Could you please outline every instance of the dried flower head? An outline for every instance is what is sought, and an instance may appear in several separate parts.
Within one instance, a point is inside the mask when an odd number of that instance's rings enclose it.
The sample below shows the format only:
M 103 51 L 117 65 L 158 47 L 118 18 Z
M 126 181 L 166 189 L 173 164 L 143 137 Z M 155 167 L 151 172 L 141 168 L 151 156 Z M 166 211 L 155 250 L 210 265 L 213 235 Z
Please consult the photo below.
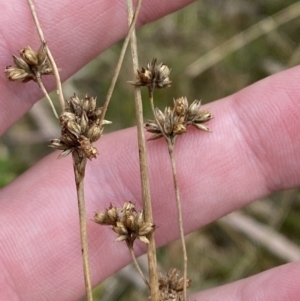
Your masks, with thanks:
M 20 51 L 20 57 L 13 55 L 13 59 L 16 66 L 7 66 L 5 69 L 5 74 L 8 79 L 12 81 L 28 82 L 28 81 L 32 80 L 36 81 L 38 76 L 39 77 L 42 75 L 53 74 L 53 70 L 51 66 L 50 62 L 47 56 L 45 43 L 42 43 L 37 53 L 28 46 Z
M 89 159 L 95 158 L 98 153 L 96 148 L 93 146 L 93 142 L 97 141 L 101 137 L 103 130 L 103 126 L 100 126 L 100 122 L 101 108 L 96 108 L 96 98 L 87 96 L 82 99 L 78 98 L 75 94 L 67 100 L 67 105 L 65 111 L 61 115 L 59 119 L 61 126 L 61 137 L 58 139 L 53 139 L 50 146 L 63 151 L 59 157 L 64 157 L 76 150 L 80 150 Z M 103 124 L 108 124 L 112 122 L 104 120 Z
M 201 130 L 209 131 L 209 128 L 203 124 L 211 119 L 212 117 L 211 113 L 207 110 L 200 110 L 201 105 L 201 101 L 196 100 L 188 107 L 188 102 L 186 97 L 181 97 L 174 100 L 174 106 L 172 110 L 170 107 L 165 108 L 164 113 L 157 108 L 155 108 L 155 120 L 151 120 L 145 124 L 145 127 L 148 132 L 153 133 L 149 140 L 152 140 L 160 138 L 164 136 L 172 139 L 177 136 L 183 134 L 187 131 L 187 125 L 192 125 Z
M 164 88 L 169 87 L 171 86 L 171 82 L 169 79 L 169 75 L 171 70 L 166 65 L 162 63 L 158 64 L 156 58 L 153 58 L 151 62 L 149 63 L 148 64 L 146 68 L 142 67 L 141 71 L 137 70 L 137 80 L 128 82 L 136 86 L 147 86 L 150 88 Z
M 177 269 L 173 268 L 171 269 L 170 269 L 166 275 L 160 275 L 159 280 L 160 301 L 182 301 L 183 299 L 184 279 L 183 277 L 179 277 L 179 272 Z M 191 284 L 191 280 L 187 278 L 186 287 L 187 288 L 189 288 Z
M 144 222 L 143 211 L 136 212 L 135 207 L 133 203 L 129 201 L 124 203 L 123 208 L 118 208 L 110 204 L 109 208 L 104 211 L 105 212 L 100 211 L 95 213 L 94 220 L 97 223 L 103 225 L 108 225 L 112 226 L 113 231 L 118 234 L 116 241 L 125 241 L 129 246 L 133 246 L 135 239 L 138 239 L 145 243 L 149 243 L 149 242 L 146 236 L 153 231 L 154 231 L 155 227 L 152 223 Z

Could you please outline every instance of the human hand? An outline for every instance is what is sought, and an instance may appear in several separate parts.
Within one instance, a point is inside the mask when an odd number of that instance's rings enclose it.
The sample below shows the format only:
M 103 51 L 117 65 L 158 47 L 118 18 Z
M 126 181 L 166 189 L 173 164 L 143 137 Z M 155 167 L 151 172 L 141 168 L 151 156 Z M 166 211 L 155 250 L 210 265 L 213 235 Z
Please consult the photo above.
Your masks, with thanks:
M 189 232 L 199 228 L 273 191 L 299 186 L 299 131 L 300 121 L 298 117 L 300 68 L 296 67 L 261 81 L 229 97 L 210 104 L 210 109 L 217 118 L 209 122 L 214 134 L 204 134 L 191 130 L 176 142 L 178 170 L 182 198 L 185 230 Z M 75 187 L 71 159 L 56 160 L 57 153 L 47 157 L 0 192 L 0 257 L 0 300 L 75 300 L 84 294 L 84 288 Z M 103 50 L 124 35 L 127 29 L 125 7 L 120 1 L 70 2 L 68 10 L 62 10 L 66 2 L 55 5 L 51 2 L 36 3 L 39 16 L 44 23 L 43 29 L 59 66 L 64 66 L 61 75 L 65 79 Z M 86 183 L 87 214 L 91 219 L 94 212 L 107 206 L 111 202 L 118 206 L 125 200 L 130 200 L 141 206 L 140 196 L 138 159 L 135 128 L 103 136 L 97 145 L 100 156 L 87 166 Z M 298 300 L 300 291 L 298 283 L 299 263 L 291 263 L 225 286 L 202 292 L 191 297 L 191 300 L 219 301 L 242 300 L 258 300 L 267 301 Z M 160 167 L 169 160 L 164 141 L 160 140 L 148 144 L 148 151 L 155 222 L 159 227 L 156 236 L 158 245 L 163 245 L 179 236 L 174 231 L 176 215 L 173 199 L 164 187 L 172 187 L 171 171 Z M 98 283 L 131 261 L 127 250 L 113 241 L 112 233 L 90 221 L 88 225 L 93 282 Z M 3 31 L 1 64 L 5 67 L 11 60 L 11 54 L 25 45 L 38 45 L 38 40 L 26 2 L 10 4 L 1 0 L 4 11 L 1 24 L 7 24 Z M 41 95 L 35 83 L 28 83 L 19 88 L 1 76 L 0 82 L 2 93 L 0 119 L 2 133 L 23 115 Z M 145 1 L 140 18 L 142 24 L 192 1 L 172 1 L 168 5 L 153 1 Z M 65 36 L 57 35 L 57 32 L 67 32 Z M 137 249 L 139 255 L 145 250 Z

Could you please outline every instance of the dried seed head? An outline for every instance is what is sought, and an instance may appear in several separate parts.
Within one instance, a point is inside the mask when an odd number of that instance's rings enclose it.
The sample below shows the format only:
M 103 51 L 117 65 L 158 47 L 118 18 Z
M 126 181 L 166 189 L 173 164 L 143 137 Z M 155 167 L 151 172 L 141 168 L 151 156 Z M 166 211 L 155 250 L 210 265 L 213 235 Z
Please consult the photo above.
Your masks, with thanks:
M 137 70 L 137 80 L 128 82 L 136 86 L 147 86 L 150 88 L 164 88 L 169 87 L 171 86 L 171 82 L 169 79 L 169 75 L 171 70 L 164 64 L 163 63 L 157 64 L 157 60 L 154 57 L 150 63 L 149 62 L 146 68 L 142 67 L 141 71 Z
M 18 56 L 13 55 L 13 59 L 16 67 L 8 66 L 5 70 L 6 77 L 10 80 L 15 81 L 27 82 L 31 80 L 37 81 L 37 78 L 42 75 L 53 74 L 53 70 L 49 60 L 46 53 L 45 44 L 43 43 L 37 53 L 28 46 L 28 47 L 23 48 L 20 52 L 21 57 L 16 57 Z
M 197 100 L 195 100 L 190 106 L 187 113 L 187 124 L 190 124 L 201 130 L 208 131 L 209 131 L 209 128 L 202 123 L 204 123 L 208 121 L 213 118 L 212 117 L 211 112 L 207 110 L 200 110 L 201 106 L 201 101 Z
M 148 223 L 144 222 L 143 211 L 136 212 L 135 207 L 133 203 L 129 201 L 124 203 L 123 208 L 118 208 L 111 205 L 105 212 L 97 212 L 94 217 L 94 222 L 104 225 L 111 225 L 114 232 L 118 234 L 116 241 L 123 241 L 125 240 L 128 245 L 132 246 L 135 240 L 138 239 L 145 243 L 149 243 L 149 242 L 146 236 L 154 231 L 155 227 L 152 223 Z
M 101 137 L 103 130 L 103 126 L 99 127 L 101 108 L 96 108 L 96 98 L 86 96 L 84 99 L 79 99 L 75 94 L 67 100 L 67 106 L 65 112 L 62 113 L 59 119 L 61 126 L 61 136 L 58 144 L 57 140 L 51 140 L 51 146 L 58 149 L 62 149 L 64 144 L 67 146 L 63 156 L 75 151 L 78 151 L 85 155 L 90 160 L 97 157 L 98 152 L 92 143 L 96 141 Z M 102 125 L 111 123 L 110 121 L 104 120 Z M 72 149 L 68 153 L 66 149 Z
M 145 125 L 146 130 L 154 134 L 150 138 L 149 140 L 154 140 L 163 137 L 173 139 L 177 136 L 183 134 L 187 132 L 187 125 L 193 125 L 197 128 L 202 130 L 209 131 L 209 128 L 202 123 L 209 121 L 212 117 L 210 111 L 206 110 L 200 110 L 201 106 L 201 101 L 196 100 L 188 107 L 188 102 L 186 97 L 181 97 L 174 100 L 174 105 L 173 109 L 166 107 L 163 114 L 158 108 L 155 108 L 155 120 L 151 120 L 147 123 Z
M 184 281 L 183 277 L 179 278 L 179 272 L 177 269 L 173 268 L 171 269 L 170 269 L 166 275 L 160 275 L 159 280 L 159 284 L 160 300 L 167 301 L 172 300 L 179 301 L 183 300 L 183 295 Z M 186 286 L 186 288 L 190 287 L 191 282 L 190 279 L 187 279 Z

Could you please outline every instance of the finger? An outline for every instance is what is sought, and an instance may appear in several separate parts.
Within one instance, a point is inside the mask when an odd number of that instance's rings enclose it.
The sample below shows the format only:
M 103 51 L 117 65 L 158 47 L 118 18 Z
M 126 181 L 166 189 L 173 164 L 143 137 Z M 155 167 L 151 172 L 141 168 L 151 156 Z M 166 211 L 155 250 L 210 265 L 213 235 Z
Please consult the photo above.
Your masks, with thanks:
M 300 289 L 298 282 L 298 277 L 300 270 L 300 263 L 290 263 L 267 271 L 254 276 L 219 287 L 207 290 L 190 296 L 190 300 L 221 301 L 257 301 L 255 300 L 264 301 L 295 301 L 299 300 Z
M 299 172 L 299 131 L 300 121 L 297 114 L 299 107 L 298 87 L 300 70 L 298 67 L 268 78 L 232 96 L 211 104 L 210 108 L 216 118 L 209 123 L 213 133 L 200 132 L 190 129 L 187 135 L 181 137 L 177 140 L 175 148 L 184 219 L 184 225 L 186 232 L 192 231 L 275 190 L 298 186 L 300 181 Z M 18 292 L 29 299 L 37 299 L 42 294 L 51 293 L 54 297 L 72 300 L 83 293 L 83 284 L 77 209 L 71 159 L 55 160 L 56 154 L 45 159 L 1 192 L 0 200 L 1 246 L 5 247 L 1 254 L 5 267 L 10 273 L 14 287 L 10 292 Z M 104 136 L 98 144 L 99 158 L 88 164 L 85 181 L 88 219 L 92 218 L 95 211 L 106 208 L 110 202 L 120 206 L 126 199 L 137 203 L 137 209 L 141 208 L 141 197 L 136 136 L 135 129 L 129 129 Z M 147 143 L 148 149 L 150 175 L 155 223 L 158 227 L 156 235 L 159 246 L 178 237 L 175 205 L 171 171 L 165 142 L 161 140 Z M 94 285 L 130 261 L 125 247 L 113 242 L 114 236 L 109 229 L 101 227 L 89 221 L 88 226 L 90 241 L 90 250 Z M 139 244 L 136 252 L 141 253 Z
M 53 5 L 53 1 L 35 1 L 36 9 L 44 33 L 52 52 L 61 71 L 61 80 L 65 80 L 105 49 L 126 35 L 127 27 L 126 2 L 117 0 L 85 1 L 69 1 L 65 0 Z M 28 45 L 37 50 L 41 44 L 26 1 L 15 1 L 11 3 L 1 0 L 0 4 L 2 11 L 0 18 L 1 24 L 5 24 L 1 30 L 2 36 L 0 40 L 0 65 L 4 67 L 12 64 L 12 54 L 18 55 L 18 51 Z M 0 88 L 2 93 L 0 103 L 0 135 L 29 109 L 43 95 L 35 82 L 22 83 L 8 82 L 3 74 L 0 78 Z M 138 25 L 142 25 L 174 11 L 192 2 L 192 0 L 175 0 L 166 2 L 157 0 L 144 0 L 139 17 Z M 51 91 L 55 86 L 55 80 L 49 77 L 45 81 L 47 86 Z

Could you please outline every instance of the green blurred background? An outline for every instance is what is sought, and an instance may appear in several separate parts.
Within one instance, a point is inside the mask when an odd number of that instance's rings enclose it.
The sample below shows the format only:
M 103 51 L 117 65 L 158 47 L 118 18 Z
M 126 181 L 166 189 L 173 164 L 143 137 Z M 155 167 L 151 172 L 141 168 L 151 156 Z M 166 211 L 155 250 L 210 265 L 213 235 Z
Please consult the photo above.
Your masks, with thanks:
M 300 60 L 300 1 L 286 0 L 200 0 L 175 13 L 143 27 L 137 31 L 140 62 L 144 67 L 152 57 L 156 57 L 171 67 L 172 88 L 156 92 L 156 101 L 164 106 L 172 104 L 173 97 L 186 96 L 190 99 L 201 99 L 206 103 L 231 94 L 265 77 L 298 64 Z M 255 274 L 275 266 L 300 259 L 299 235 L 300 229 L 299 217 L 300 205 L 299 191 L 297 189 L 279 192 L 211 224 L 200 230 L 187 236 L 189 259 L 189 274 L 193 284 L 191 291 L 203 289 L 226 283 Z M 59 131 L 45 100 L 36 105 L 24 118 L 10 129 L 0 140 L 0 186 L 4 186 L 46 154 L 52 151 L 47 145 L 50 138 L 56 137 Z M 82 96 L 86 94 L 97 95 L 100 101 L 105 98 L 121 48 L 121 42 L 106 51 L 76 74 L 64 84 L 65 94 L 70 96 L 75 92 Z M 113 125 L 105 128 L 113 131 L 134 125 L 135 119 L 132 88 L 126 82 L 132 79 L 131 57 L 127 55 L 106 119 L 113 121 Z M 129 266 L 100 285 L 95 291 L 96 300 L 146 300 L 147 294 L 141 281 Z M 180 244 L 175 242 L 157 252 L 162 270 L 172 267 L 180 267 Z M 152 116 L 147 102 L 145 102 L 145 118 Z M 146 267 L 146 259 L 141 257 L 141 265 Z

